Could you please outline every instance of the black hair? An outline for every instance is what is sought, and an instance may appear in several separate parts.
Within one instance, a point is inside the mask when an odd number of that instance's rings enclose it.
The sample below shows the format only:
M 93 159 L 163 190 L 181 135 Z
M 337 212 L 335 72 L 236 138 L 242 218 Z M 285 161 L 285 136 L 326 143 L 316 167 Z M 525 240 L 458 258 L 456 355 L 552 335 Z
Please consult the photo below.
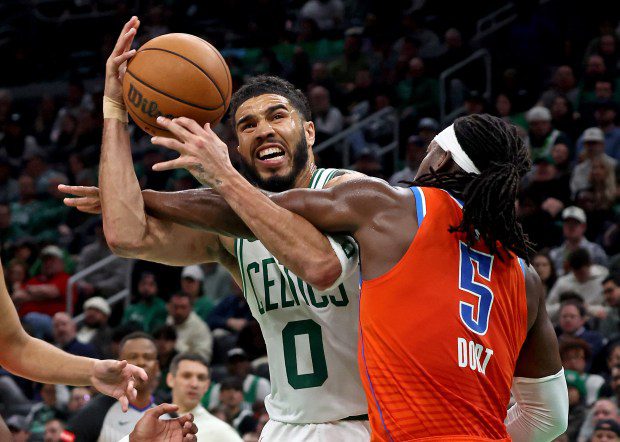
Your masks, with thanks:
M 140 331 L 136 331 L 129 334 L 122 338 L 119 345 L 119 354 L 121 353 L 124 346 L 129 340 L 144 339 L 148 340 L 155 346 L 156 346 L 154 338 L 149 334 L 145 332 Z
M 176 341 L 177 335 L 175 328 L 169 325 L 162 325 L 156 329 L 153 333 L 153 338 L 157 340 L 159 339 L 170 340 Z
M 590 358 L 592 354 L 592 348 L 588 342 L 582 339 L 573 337 L 562 337 L 559 341 L 559 352 L 562 359 L 567 351 L 575 349 L 583 349 L 586 360 Z
M 620 287 L 620 276 L 613 274 L 609 274 L 608 276 L 604 278 L 601 284 L 603 285 L 611 281 L 617 286 Z
M 311 118 L 311 113 L 309 104 L 305 95 L 291 83 L 281 78 L 275 76 L 261 75 L 252 78 L 244 85 L 232 95 L 229 107 L 230 121 L 234 132 L 236 123 L 235 118 L 236 112 L 241 104 L 251 98 L 266 94 L 274 94 L 282 96 L 288 99 L 294 108 L 299 111 L 303 119 L 308 122 Z
M 586 309 L 583 302 L 579 302 L 578 300 L 574 299 L 570 299 L 563 302 L 562 303 L 560 307 L 560 311 L 566 306 L 572 306 L 576 307 L 579 313 L 580 317 L 585 317 L 587 313 Z
M 520 180 L 531 168 L 531 161 L 528 150 L 518 135 L 516 127 L 488 114 L 475 114 L 457 118 L 454 123 L 454 128 L 457 139 L 462 148 L 481 172 L 480 174 L 467 173 L 462 170 L 451 172 L 437 172 L 433 170 L 414 181 L 412 185 L 442 188 L 449 191 L 457 197 L 463 200 L 463 218 L 459 226 L 450 226 L 450 232 L 463 232 L 466 236 L 466 242 L 471 246 L 481 238 L 492 253 L 503 259 L 501 247 L 523 258 L 529 263 L 529 255 L 534 252 L 532 245 L 517 219 L 515 204 L 518 194 Z
M 180 362 L 185 360 L 198 362 L 205 366 L 209 372 L 209 366 L 205 359 L 201 356 L 197 354 L 191 353 L 181 353 L 174 356 L 170 364 L 169 372 L 175 375 L 178 369 Z
M 228 377 L 223 380 L 220 384 L 220 391 L 230 390 L 234 390 L 238 391 L 243 392 L 243 382 L 239 379 L 236 377 Z
M 578 248 L 569 254 L 567 259 L 570 269 L 577 270 L 592 264 L 590 255 L 587 250 L 582 248 Z

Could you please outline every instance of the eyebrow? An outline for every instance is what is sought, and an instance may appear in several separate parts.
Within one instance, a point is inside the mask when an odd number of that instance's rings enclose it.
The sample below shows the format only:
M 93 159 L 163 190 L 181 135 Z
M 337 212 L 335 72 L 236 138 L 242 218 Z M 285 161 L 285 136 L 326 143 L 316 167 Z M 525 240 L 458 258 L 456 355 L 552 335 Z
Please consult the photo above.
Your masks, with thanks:
M 270 114 L 276 111 L 276 110 L 283 109 L 288 110 L 288 109 L 285 104 L 281 103 L 277 104 L 270 107 L 266 110 L 266 114 Z M 241 118 L 239 120 L 236 124 L 236 127 L 238 127 L 242 124 L 248 120 L 252 119 L 256 115 L 252 114 L 248 114 Z

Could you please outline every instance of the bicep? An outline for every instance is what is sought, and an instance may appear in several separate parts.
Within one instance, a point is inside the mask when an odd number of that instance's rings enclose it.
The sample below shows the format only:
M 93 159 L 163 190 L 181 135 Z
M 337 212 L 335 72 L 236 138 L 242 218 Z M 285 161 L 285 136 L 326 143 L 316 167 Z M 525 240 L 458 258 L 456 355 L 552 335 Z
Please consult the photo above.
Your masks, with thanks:
M 562 367 L 559 354 L 558 341 L 545 307 L 542 285 L 537 276 L 528 281 L 527 287 L 528 291 L 528 316 L 533 313 L 535 317 L 520 351 L 515 370 L 515 376 L 529 378 L 539 378 L 556 374 Z M 535 312 L 530 310 L 535 307 Z

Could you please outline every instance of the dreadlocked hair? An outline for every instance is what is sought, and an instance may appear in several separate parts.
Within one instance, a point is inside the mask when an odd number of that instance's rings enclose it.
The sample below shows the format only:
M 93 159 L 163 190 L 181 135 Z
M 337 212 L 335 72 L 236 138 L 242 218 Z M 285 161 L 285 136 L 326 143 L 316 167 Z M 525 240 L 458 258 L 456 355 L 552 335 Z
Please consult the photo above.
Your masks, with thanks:
M 497 255 L 502 261 L 505 250 L 511 251 L 529 263 L 529 255 L 534 251 L 531 243 L 517 220 L 515 204 L 521 177 L 531 169 L 530 154 L 518 135 L 515 127 L 496 117 L 486 114 L 459 117 L 454 123 L 454 128 L 457 139 L 462 148 L 481 172 L 480 174 L 468 173 L 462 171 L 438 173 L 433 169 L 413 182 L 413 185 L 439 188 L 447 190 L 463 201 L 463 218 L 459 225 L 450 227 L 449 232 L 461 232 L 465 234 L 467 244 L 472 245 L 481 238 L 493 255 Z

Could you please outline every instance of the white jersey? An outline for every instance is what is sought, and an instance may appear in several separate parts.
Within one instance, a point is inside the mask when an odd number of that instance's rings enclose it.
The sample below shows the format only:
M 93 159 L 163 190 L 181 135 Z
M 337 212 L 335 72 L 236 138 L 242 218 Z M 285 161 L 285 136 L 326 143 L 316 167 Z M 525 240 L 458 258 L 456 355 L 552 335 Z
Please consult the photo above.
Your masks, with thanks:
M 322 291 L 313 288 L 284 267 L 259 241 L 237 239 L 234 244 L 242 276 L 244 296 L 260 326 L 266 343 L 271 382 L 271 392 L 264 401 L 271 420 L 298 424 L 332 422 L 348 417 L 367 414 L 367 406 L 357 364 L 357 353 L 360 275 L 358 266 L 335 288 Z M 320 189 L 333 177 L 337 169 L 318 169 L 312 176 L 310 188 Z M 335 238 L 345 251 L 347 258 L 358 260 L 358 248 L 351 237 Z

